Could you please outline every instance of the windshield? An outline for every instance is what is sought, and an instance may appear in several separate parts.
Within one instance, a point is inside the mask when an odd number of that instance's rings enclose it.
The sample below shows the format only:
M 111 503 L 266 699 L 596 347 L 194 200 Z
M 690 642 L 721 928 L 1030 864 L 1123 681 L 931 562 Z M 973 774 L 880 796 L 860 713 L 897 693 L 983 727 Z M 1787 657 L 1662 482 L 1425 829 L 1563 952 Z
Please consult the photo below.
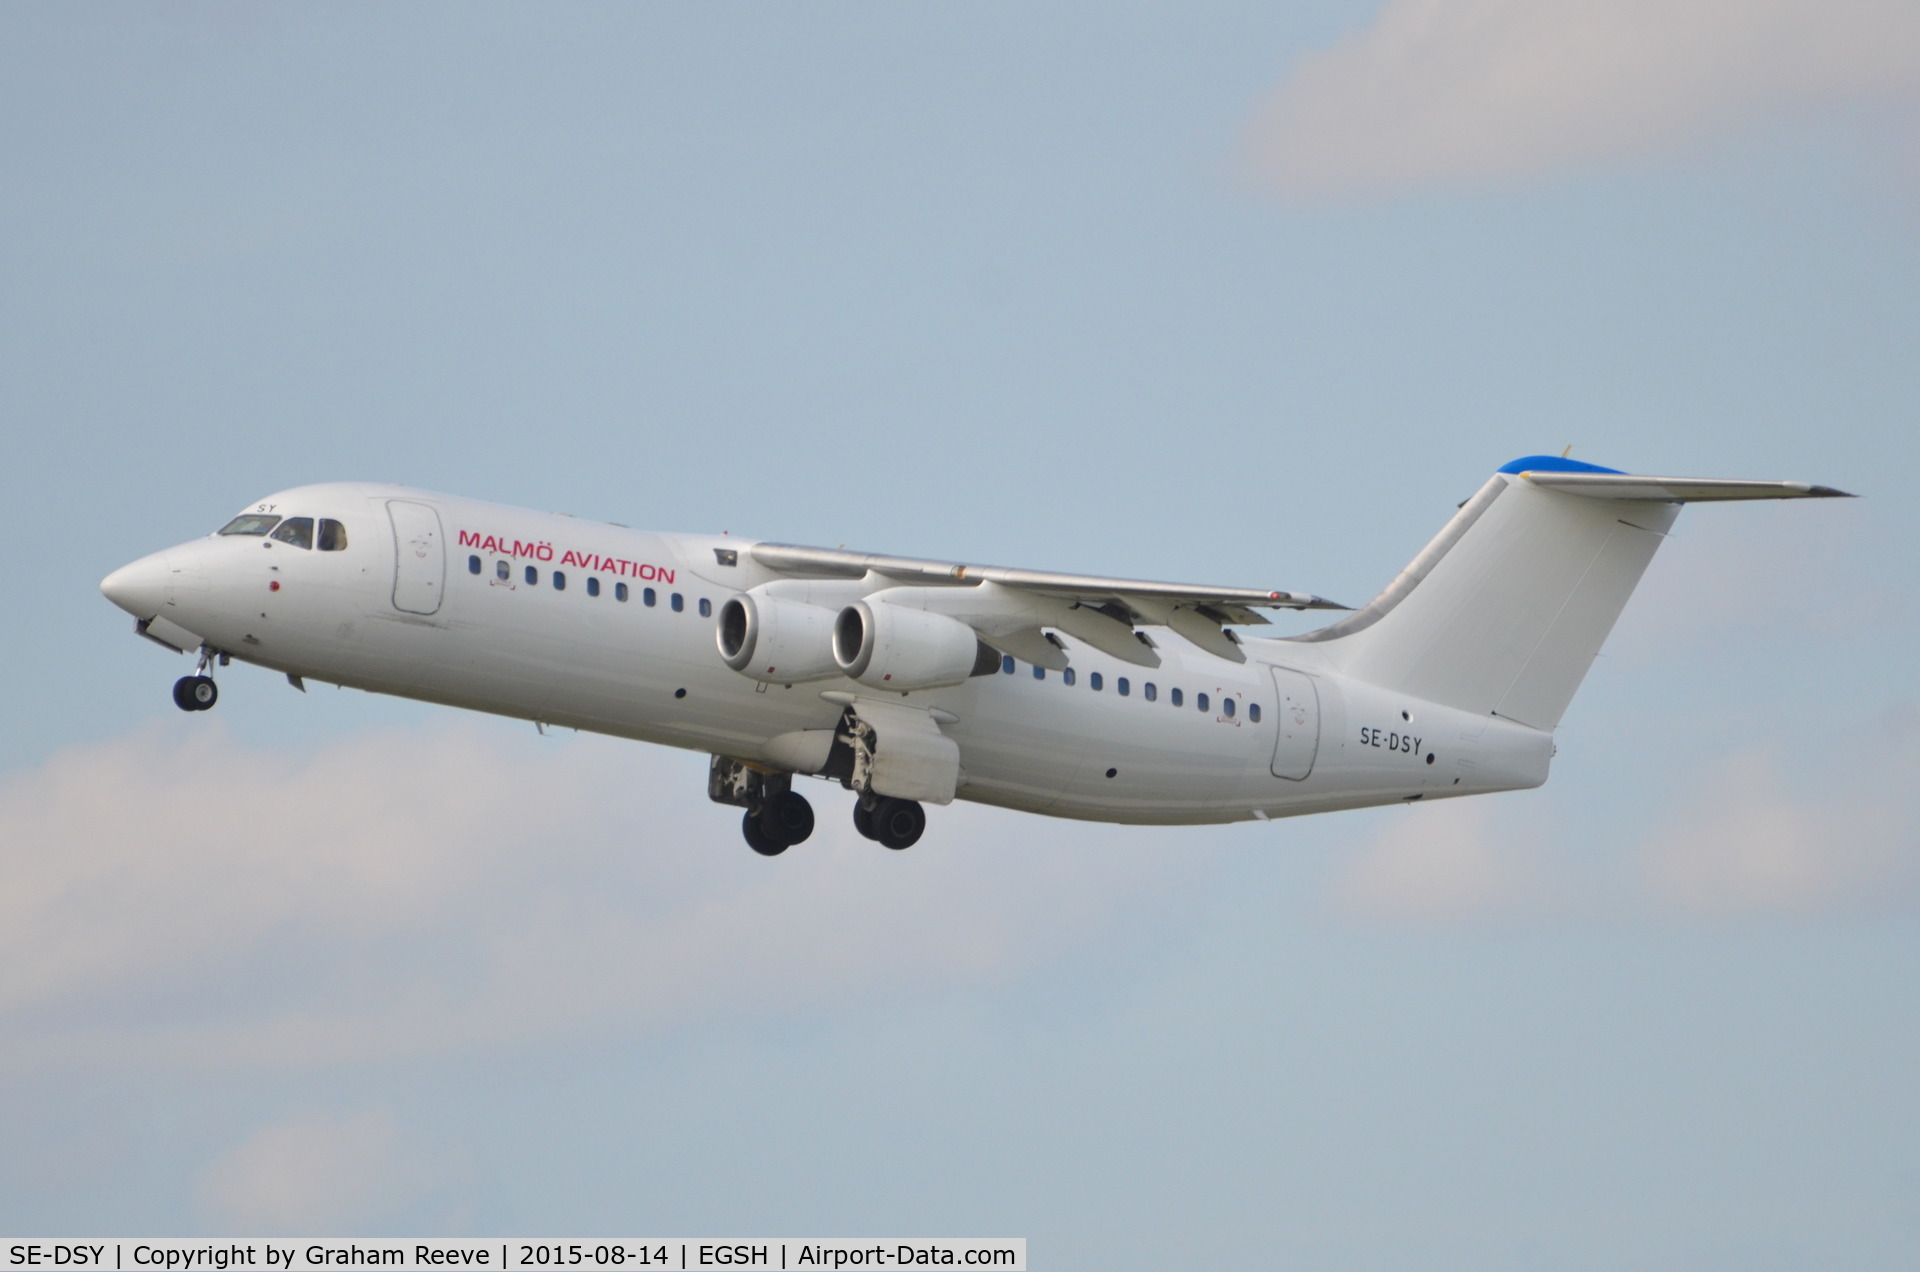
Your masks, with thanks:
M 256 514 L 243 514 L 233 519 L 216 533 L 222 535 L 263 536 L 268 534 L 280 520 L 279 516 Z
M 270 537 L 275 540 L 305 549 L 311 549 L 313 545 L 314 518 L 295 516 L 283 521 Z

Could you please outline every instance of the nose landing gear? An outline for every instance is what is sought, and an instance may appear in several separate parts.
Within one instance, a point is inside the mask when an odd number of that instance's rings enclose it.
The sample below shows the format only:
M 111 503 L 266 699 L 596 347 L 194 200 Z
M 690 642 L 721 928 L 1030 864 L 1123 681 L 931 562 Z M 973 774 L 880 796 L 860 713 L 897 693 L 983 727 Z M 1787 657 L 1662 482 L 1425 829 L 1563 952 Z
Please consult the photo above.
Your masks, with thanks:
M 191 712 L 208 710 L 217 703 L 218 689 L 210 673 L 215 657 L 214 650 L 203 647 L 194 674 L 180 678 L 173 687 L 173 700 L 181 710 Z M 227 660 L 223 654 L 219 660 L 223 665 Z
M 206 710 L 215 705 L 218 695 L 217 686 L 211 677 L 200 675 L 181 677 L 175 684 L 173 690 L 173 700 L 181 710 L 190 712 Z

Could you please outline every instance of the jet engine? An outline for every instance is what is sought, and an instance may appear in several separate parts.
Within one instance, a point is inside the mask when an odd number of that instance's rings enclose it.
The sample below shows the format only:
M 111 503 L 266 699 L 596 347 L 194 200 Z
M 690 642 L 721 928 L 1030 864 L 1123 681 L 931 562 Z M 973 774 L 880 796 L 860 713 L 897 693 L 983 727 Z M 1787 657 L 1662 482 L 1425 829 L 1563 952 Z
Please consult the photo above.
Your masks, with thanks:
M 834 612 L 821 606 L 741 592 L 721 604 L 716 627 L 716 644 L 727 667 L 762 682 L 791 683 L 837 677 L 840 673 L 833 652 Z
M 974 675 L 998 670 L 1000 655 L 982 643 L 971 627 L 947 616 L 880 602 L 859 601 L 842 609 L 833 623 L 832 651 L 840 672 L 865 685 L 898 692 L 955 685 Z

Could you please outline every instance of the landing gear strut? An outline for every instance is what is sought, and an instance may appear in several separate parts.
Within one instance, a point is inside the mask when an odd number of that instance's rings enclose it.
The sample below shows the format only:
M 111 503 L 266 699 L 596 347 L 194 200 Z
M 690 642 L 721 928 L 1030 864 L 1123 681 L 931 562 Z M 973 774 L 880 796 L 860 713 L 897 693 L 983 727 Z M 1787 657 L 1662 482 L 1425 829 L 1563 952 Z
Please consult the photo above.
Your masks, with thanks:
M 925 830 L 926 816 L 923 807 L 916 800 L 880 794 L 872 789 L 877 738 L 874 726 L 850 707 L 844 712 L 826 773 L 858 793 L 852 816 L 857 833 L 892 850 L 904 850 L 917 842 Z M 925 731 L 943 744 L 957 768 L 957 753 L 952 743 L 941 737 L 931 719 L 919 722 Z M 916 734 L 910 726 L 901 735 L 911 754 Z M 937 746 L 930 749 L 929 760 L 936 763 L 942 754 Z
M 209 674 L 214 657 L 213 650 L 202 648 L 195 674 L 178 679 L 173 688 L 173 699 L 181 710 L 191 712 L 207 710 L 214 706 L 218 697 L 217 685 Z

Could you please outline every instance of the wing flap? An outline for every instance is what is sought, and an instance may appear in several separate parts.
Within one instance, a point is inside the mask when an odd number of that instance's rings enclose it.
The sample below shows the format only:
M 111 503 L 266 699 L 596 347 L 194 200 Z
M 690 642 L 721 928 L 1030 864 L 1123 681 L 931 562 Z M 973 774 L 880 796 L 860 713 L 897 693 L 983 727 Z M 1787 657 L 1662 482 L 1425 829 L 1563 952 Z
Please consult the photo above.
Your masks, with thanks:
M 984 634 L 980 637 L 994 648 L 1032 665 L 1055 671 L 1065 670 L 1070 664 L 1069 656 L 1037 626 Z

